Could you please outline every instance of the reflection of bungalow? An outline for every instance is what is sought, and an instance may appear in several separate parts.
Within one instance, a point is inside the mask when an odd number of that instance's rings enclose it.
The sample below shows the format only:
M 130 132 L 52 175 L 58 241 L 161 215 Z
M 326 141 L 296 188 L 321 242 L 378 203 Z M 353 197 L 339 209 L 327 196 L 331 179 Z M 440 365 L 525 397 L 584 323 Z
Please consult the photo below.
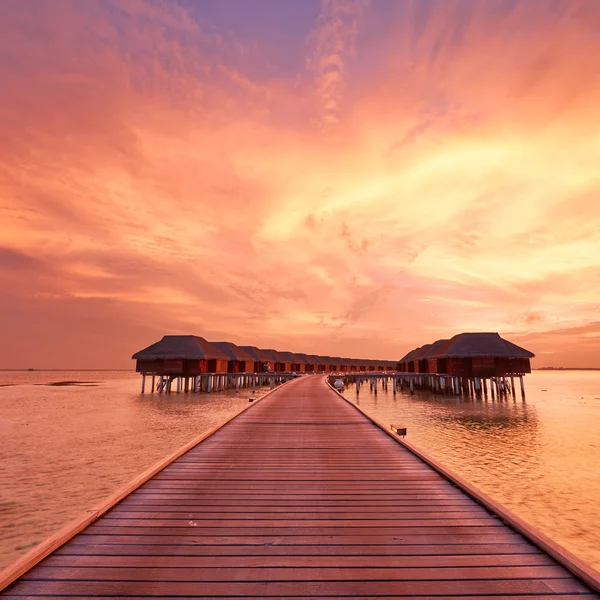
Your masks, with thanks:
M 251 356 L 254 361 L 254 366 L 255 372 L 259 373 L 267 371 L 273 372 L 275 368 L 275 361 L 263 352 L 264 351 L 254 346 L 239 346 Z
M 228 356 L 228 373 L 255 373 L 254 360 L 252 356 L 235 344 L 228 342 L 211 342 L 213 346 L 217 347 Z
M 301 354 L 296 354 L 296 355 L 300 360 L 304 362 L 304 368 L 305 372 L 312 372 L 315 370 L 315 366 L 310 358 L 305 354 L 299 353 Z
M 431 353 L 430 358 L 435 359 L 438 373 L 454 375 L 460 377 L 499 377 L 507 375 L 520 375 L 531 372 L 530 361 L 534 354 L 504 339 L 497 333 L 463 333 L 455 336 L 439 347 L 435 353 Z
M 291 369 L 291 363 L 285 361 L 285 359 L 276 350 L 270 349 L 261 350 L 269 359 L 273 361 L 274 365 L 273 372 L 289 372 Z
M 289 352 L 278 352 L 279 357 L 285 362 L 286 366 L 289 365 L 287 370 L 290 371 L 297 372 L 301 371 L 299 362 L 297 357 L 293 353 Z
M 132 358 L 136 360 L 136 372 L 161 375 L 182 376 L 193 376 L 205 373 L 228 373 L 228 356 L 224 352 L 201 337 L 190 335 L 165 335 L 161 340 L 134 354 Z

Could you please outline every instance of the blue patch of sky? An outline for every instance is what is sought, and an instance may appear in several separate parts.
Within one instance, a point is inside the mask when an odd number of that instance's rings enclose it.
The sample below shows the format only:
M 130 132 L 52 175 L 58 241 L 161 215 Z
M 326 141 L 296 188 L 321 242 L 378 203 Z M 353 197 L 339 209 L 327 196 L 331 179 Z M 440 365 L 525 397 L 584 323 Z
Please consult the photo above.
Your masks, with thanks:
M 316 22 L 321 6 L 319 0 L 298 0 L 294 1 L 274 0 L 201 0 L 179 0 L 179 4 L 193 17 L 204 20 L 224 31 L 231 31 L 242 45 L 258 44 L 265 59 L 263 64 L 257 64 L 250 75 L 257 80 L 265 78 L 294 76 L 303 70 L 307 53 L 306 39 Z

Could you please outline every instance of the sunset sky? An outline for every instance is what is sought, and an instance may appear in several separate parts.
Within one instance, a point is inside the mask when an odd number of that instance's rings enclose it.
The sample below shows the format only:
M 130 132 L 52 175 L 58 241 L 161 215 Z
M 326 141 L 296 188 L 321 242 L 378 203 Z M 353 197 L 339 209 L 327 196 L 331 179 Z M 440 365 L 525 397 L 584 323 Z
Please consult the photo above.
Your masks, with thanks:
M 591 0 L 1 0 L 0 17 L 0 368 L 132 368 L 131 354 L 166 334 L 193 333 L 210 339 L 315 354 L 397 359 L 413 347 L 464 331 L 495 331 L 536 353 L 535 366 L 600 366 L 600 1 Z

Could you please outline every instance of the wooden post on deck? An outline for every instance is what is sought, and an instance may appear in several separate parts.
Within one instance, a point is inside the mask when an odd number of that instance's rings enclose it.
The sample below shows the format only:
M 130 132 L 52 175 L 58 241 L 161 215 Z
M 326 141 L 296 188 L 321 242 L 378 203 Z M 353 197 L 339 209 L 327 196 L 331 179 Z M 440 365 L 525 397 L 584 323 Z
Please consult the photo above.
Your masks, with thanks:
M 142 373 L 142 377 L 141 392 L 143 394 L 145 390 L 145 373 Z
M 520 384 L 522 396 L 524 399 L 525 395 L 523 376 L 522 377 L 522 374 L 519 378 L 520 380 Z
M 155 377 L 156 377 L 153 373 L 152 377 L 151 392 L 154 393 L 155 389 Z

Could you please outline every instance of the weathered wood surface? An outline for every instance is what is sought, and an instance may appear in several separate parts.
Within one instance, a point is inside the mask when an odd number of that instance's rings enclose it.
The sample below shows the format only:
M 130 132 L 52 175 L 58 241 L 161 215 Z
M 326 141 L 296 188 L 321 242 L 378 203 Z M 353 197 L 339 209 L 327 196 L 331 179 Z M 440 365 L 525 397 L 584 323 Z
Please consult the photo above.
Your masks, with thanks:
M 327 387 L 323 377 L 313 376 L 288 384 L 175 461 L 4 591 L 5 597 L 130 597 L 256 598 L 393 597 L 448 598 L 452 597 L 533 599 L 554 594 L 561 599 L 598 597 L 551 558 L 520 536 L 362 416 Z

